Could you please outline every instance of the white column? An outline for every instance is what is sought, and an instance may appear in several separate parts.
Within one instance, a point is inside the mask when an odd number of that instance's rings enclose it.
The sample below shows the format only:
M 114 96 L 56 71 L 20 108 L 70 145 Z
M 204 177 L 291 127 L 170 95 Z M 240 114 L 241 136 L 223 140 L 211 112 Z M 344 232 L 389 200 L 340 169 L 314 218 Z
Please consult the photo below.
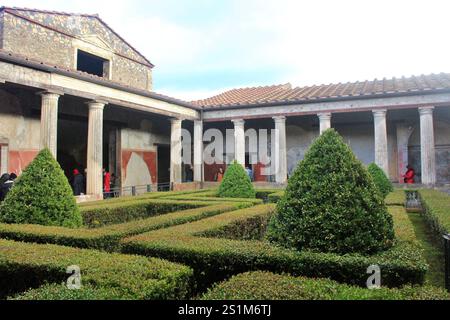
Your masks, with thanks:
M 320 134 L 321 134 L 326 130 L 330 128 L 331 128 L 331 113 L 320 113 L 318 115 L 320 123 Z
M 374 124 L 374 129 L 375 151 L 375 162 L 385 173 L 389 177 L 388 147 L 387 136 L 387 132 L 386 117 L 387 109 L 383 109 L 381 110 L 373 110 Z
M 276 183 L 287 183 L 287 161 L 286 138 L 286 117 L 282 116 L 278 116 L 273 118 L 275 123 L 275 171 L 276 169 L 275 179 Z
M 432 185 L 436 183 L 436 171 L 435 148 L 434 134 L 433 117 L 433 111 L 434 107 L 419 107 L 420 121 L 420 129 L 421 151 L 421 165 L 422 183 L 428 185 Z
M 171 119 L 171 143 L 170 166 L 170 183 L 181 183 L 182 181 L 182 137 L 182 119 Z
M 195 120 L 194 123 L 194 167 L 193 165 L 194 171 L 194 181 L 197 182 L 202 182 L 202 167 L 203 161 L 202 157 L 203 151 L 203 124 L 202 120 Z
M 1 145 L 0 148 L 0 165 L 1 163 L 0 170 L 0 175 L 7 173 L 8 173 L 8 156 L 9 150 L 8 145 Z
M 245 166 L 245 128 L 244 130 L 245 121 L 241 119 L 231 120 L 234 124 L 234 141 L 235 145 L 234 152 L 234 156 L 236 161 L 244 166 Z
M 40 142 L 40 150 L 48 148 L 56 160 L 57 154 L 57 133 L 58 111 L 58 103 L 60 95 L 55 93 L 47 92 L 40 93 L 42 99 L 41 110 Z
M 103 163 L 103 112 L 105 103 L 94 101 L 87 102 L 89 108 L 88 131 L 87 160 L 87 176 L 86 191 L 88 195 L 92 195 L 101 198 L 103 194 L 103 175 L 102 171 Z

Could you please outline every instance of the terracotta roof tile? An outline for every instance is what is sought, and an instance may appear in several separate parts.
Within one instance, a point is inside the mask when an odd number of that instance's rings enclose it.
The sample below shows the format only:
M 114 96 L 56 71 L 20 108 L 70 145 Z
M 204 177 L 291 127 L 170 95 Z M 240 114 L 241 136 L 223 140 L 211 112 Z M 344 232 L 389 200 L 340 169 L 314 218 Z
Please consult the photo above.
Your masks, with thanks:
M 424 92 L 450 90 L 450 73 L 435 74 L 387 79 L 375 79 L 371 81 L 361 81 L 323 85 L 316 85 L 304 87 L 298 87 L 292 88 L 291 84 L 235 89 L 233 89 L 206 99 L 190 102 L 195 106 L 207 108 L 270 104 L 288 102 L 299 102 L 313 100 L 365 96 L 376 96 L 414 92 Z

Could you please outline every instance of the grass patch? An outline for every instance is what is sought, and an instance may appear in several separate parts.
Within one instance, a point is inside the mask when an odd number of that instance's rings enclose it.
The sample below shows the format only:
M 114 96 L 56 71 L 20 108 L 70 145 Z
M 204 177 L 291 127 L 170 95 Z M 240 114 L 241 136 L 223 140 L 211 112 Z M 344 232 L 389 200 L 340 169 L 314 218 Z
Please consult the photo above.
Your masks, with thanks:
M 444 287 L 445 285 L 444 279 L 445 275 L 444 256 L 442 248 L 442 244 L 438 243 L 436 238 L 433 233 L 428 227 L 425 218 L 419 213 L 415 212 L 413 213 L 409 213 L 409 218 L 414 226 L 415 236 L 418 241 L 424 249 L 424 256 L 429 266 L 429 269 L 425 278 L 425 283 L 438 287 Z

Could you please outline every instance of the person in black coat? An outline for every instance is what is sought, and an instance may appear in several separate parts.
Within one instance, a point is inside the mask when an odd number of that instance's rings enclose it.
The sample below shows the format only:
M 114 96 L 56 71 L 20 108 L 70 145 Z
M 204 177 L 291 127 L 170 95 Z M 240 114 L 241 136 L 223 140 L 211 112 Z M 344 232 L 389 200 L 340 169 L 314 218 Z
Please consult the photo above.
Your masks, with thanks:
M 3 192 L 4 184 L 10 179 L 9 174 L 5 173 L 0 178 L 0 201 L 3 201 L 5 197 L 3 194 Z
M 73 174 L 73 181 L 72 185 L 73 191 L 75 196 L 78 196 L 82 194 L 84 190 L 84 178 L 82 174 L 81 175 L 77 169 L 74 169 Z
M 0 183 L 0 201 L 3 201 L 6 197 L 11 188 L 13 187 L 15 179 L 17 178 L 17 175 L 14 173 L 10 173 L 12 174 L 4 174 L 0 180 L 5 182 Z M 6 179 L 6 181 L 3 180 Z

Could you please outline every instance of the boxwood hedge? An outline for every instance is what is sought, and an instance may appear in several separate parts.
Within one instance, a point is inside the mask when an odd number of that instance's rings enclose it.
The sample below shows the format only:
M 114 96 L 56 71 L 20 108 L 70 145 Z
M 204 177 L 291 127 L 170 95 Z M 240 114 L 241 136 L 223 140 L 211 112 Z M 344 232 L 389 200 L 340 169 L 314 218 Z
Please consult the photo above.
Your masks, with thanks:
M 237 203 L 214 204 L 209 206 L 174 212 L 120 224 L 113 225 L 92 229 L 74 229 L 59 227 L 53 227 L 36 225 L 0 224 L 0 237 L 13 240 L 41 243 L 50 243 L 74 247 L 100 249 L 111 251 L 118 250 L 119 240 L 124 237 L 144 232 L 197 220 L 217 214 L 241 208 L 250 205 L 247 203 Z
M 0 297 L 5 297 L 31 288 L 35 288 L 47 283 L 65 283 L 69 275 L 65 273 L 68 266 L 76 265 L 80 267 L 81 273 L 81 284 L 103 292 L 98 298 L 116 298 L 118 292 L 126 298 L 133 299 L 183 299 L 189 295 L 192 272 L 190 268 L 159 259 L 112 253 L 107 253 L 91 250 L 70 248 L 60 246 L 23 243 L 0 239 Z
M 202 300 L 445 300 L 449 300 L 449 294 L 441 288 L 430 286 L 408 286 L 398 289 L 383 288 L 374 290 L 339 283 L 335 281 L 327 279 L 314 279 L 302 277 L 294 277 L 287 275 L 282 275 L 259 271 L 240 274 L 231 278 L 230 280 L 217 284 L 201 297 Z
M 424 214 L 427 222 L 435 233 L 436 237 L 441 240 L 441 234 L 448 234 L 450 231 L 450 195 L 440 191 L 434 190 L 424 189 L 418 191 L 424 211 Z
M 265 241 L 209 238 L 200 236 L 204 234 L 219 232 L 228 226 L 257 217 L 265 217 L 273 213 L 274 205 L 267 204 L 225 213 L 195 222 L 158 230 L 134 236 L 122 240 L 123 252 L 164 258 L 192 266 L 200 288 L 204 288 L 212 282 L 220 280 L 237 273 L 253 270 L 266 270 L 276 272 L 288 272 L 294 275 L 299 275 L 315 277 L 328 277 L 338 281 L 359 285 L 364 285 L 367 279 L 366 271 L 370 265 L 377 264 L 381 267 L 383 283 L 388 286 L 398 286 L 407 283 L 419 284 L 423 283 L 427 265 L 417 244 L 409 238 L 402 238 L 402 233 L 398 234 L 398 239 L 392 249 L 369 256 L 357 254 L 350 254 L 340 255 L 332 253 L 321 253 L 306 251 L 299 252 L 275 246 Z M 398 214 L 406 214 L 403 210 Z
M 202 206 L 208 205 L 208 203 L 202 202 L 204 203 L 189 201 L 151 200 L 145 201 L 128 201 L 124 203 L 119 203 L 111 204 L 106 202 L 102 205 L 97 205 L 93 207 L 86 207 L 82 209 L 83 222 L 85 226 L 92 228 L 96 228 L 101 226 L 120 223 L 175 211 L 180 210 L 195 208 Z
M 79 203 L 80 208 L 84 208 L 91 207 L 109 205 L 121 203 L 121 204 L 125 204 L 126 202 L 133 201 L 162 199 L 173 196 L 190 194 L 192 197 L 198 194 L 206 194 L 211 192 L 211 189 L 203 189 L 201 190 L 179 191 L 157 192 L 152 192 L 143 194 L 136 196 L 125 196 L 117 198 L 112 198 L 104 200 L 85 202 Z

